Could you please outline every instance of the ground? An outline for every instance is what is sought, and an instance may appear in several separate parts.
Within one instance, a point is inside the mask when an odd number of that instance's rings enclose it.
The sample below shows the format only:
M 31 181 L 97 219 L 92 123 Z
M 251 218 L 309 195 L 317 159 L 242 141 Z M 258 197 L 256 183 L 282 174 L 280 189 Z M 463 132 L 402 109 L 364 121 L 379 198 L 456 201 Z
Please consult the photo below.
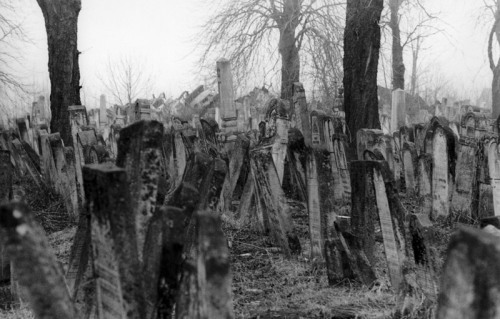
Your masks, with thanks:
M 230 250 L 233 281 L 233 300 L 236 318 L 427 318 L 431 316 L 436 301 L 429 301 L 417 296 L 409 301 L 418 309 L 405 316 L 398 317 L 394 313 L 398 306 L 398 297 L 390 289 L 386 271 L 385 260 L 381 242 L 377 243 L 377 262 L 375 266 L 378 280 L 372 287 L 367 287 L 355 282 L 346 281 L 335 286 L 328 286 L 325 268 L 313 264 L 309 259 L 307 214 L 304 203 L 290 202 L 293 217 L 304 251 L 298 256 L 293 256 L 287 260 L 272 243 L 270 238 L 252 231 L 247 227 L 239 227 L 237 222 L 230 217 L 223 218 L 223 229 L 226 235 Z M 62 212 L 55 195 L 40 194 L 28 184 L 26 193 L 31 194 L 30 204 L 39 220 L 46 229 L 52 246 L 63 267 L 67 267 L 72 241 L 76 228 L 73 223 L 61 217 Z M 437 230 L 439 235 L 439 243 L 436 247 L 441 265 L 445 255 L 447 243 L 453 228 L 442 224 Z M 0 318 L 16 319 L 33 318 L 28 309 L 0 311 Z M 408 198 L 401 194 L 403 204 L 407 211 L 412 212 L 417 209 L 416 199 Z

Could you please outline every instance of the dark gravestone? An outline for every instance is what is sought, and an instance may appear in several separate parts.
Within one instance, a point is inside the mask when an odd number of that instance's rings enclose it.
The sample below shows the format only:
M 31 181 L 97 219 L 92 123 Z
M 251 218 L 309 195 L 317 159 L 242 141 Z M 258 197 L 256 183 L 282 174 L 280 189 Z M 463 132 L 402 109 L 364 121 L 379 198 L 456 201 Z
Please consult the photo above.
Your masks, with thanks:
M 19 285 L 26 290 L 30 307 L 34 313 L 36 318 L 47 319 L 79 318 L 78 314 L 67 290 L 61 267 L 56 257 L 52 252 L 44 231 L 34 220 L 32 214 L 24 204 L 14 203 L 0 206 L 0 229 L 7 238 L 5 246 L 8 257 L 12 260 Z
M 500 274 L 497 270 L 500 264 L 500 238 L 480 230 L 465 228 L 460 230 L 453 236 L 448 248 L 447 258 L 442 272 L 436 319 L 451 319 L 498 318 L 500 314 L 500 300 L 499 296 L 500 286 Z
M 136 219 L 137 243 L 139 254 L 139 260 L 142 260 L 142 252 L 144 244 L 148 222 L 155 212 L 158 186 L 160 175 L 161 156 L 163 133 L 163 125 L 155 121 L 139 121 L 121 130 L 118 145 L 118 153 L 116 161 L 116 165 L 125 169 L 130 184 L 131 200 L 132 209 Z
M 124 169 L 119 168 L 112 164 L 86 165 L 83 169 L 84 184 L 86 196 L 86 209 L 90 212 L 91 248 L 93 275 L 95 287 L 97 314 L 99 318 L 144 317 L 144 301 L 142 293 L 142 275 L 138 258 L 135 215 L 132 209 L 127 175 Z

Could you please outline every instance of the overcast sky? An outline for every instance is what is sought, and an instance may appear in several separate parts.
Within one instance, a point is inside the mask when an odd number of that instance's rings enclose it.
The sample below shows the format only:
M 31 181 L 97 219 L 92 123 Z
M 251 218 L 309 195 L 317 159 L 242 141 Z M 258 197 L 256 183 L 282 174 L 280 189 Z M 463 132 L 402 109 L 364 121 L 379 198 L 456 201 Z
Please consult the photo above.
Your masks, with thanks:
M 83 86 L 82 102 L 91 107 L 97 106 L 98 96 L 104 91 L 96 75 L 104 71 L 107 61 L 117 59 L 125 54 L 135 56 L 144 61 L 146 69 L 155 75 L 155 93 L 164 92 L 175 97 L 185 90 L 192 91 L 202 81 L 196 71 L 196 50 L 194 38 L 206 16 L 207 6 L 212 2 L 208 0 L 83 0 L 79 20 L 78 47 L 83 53 L 80 58 L 80 67 Z M 430 11 L 438 14 L 445 32 L 425 41 L 426 50 L 422 54 L 422 64 L 430 72 L 441 72 L 462 92 L 471 92 L 475 94 L 482 88 L 490 85 L 492 76 L 487 63 L 487 34 L 492 23 L 491 15 L 483 14 L 483 19 L 479 18 L 484 11 L 482 0 L 427 0 Z M 35 0 L 19 0 L 19 14 L 24 18 L 26 31 L 34 43 L 25 46 L 24 62 L 19 67 L 21 73 L 38 89 L 48 87 L 47 54 L 46 33 L 42 14 Z M 411 72 L 411 62 L 406 60 L 407 72 Z

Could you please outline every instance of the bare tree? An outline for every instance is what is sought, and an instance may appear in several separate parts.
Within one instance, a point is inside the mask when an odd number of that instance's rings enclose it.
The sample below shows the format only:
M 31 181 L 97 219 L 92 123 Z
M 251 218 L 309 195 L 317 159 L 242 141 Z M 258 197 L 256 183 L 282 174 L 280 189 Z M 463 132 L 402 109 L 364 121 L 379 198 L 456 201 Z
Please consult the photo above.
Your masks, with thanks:
M 72 145 L 71 129 L 69 118 L 68 107 L 72 105 L 81 105 L 80 96 L 80 72 L 78 59 L 80 53 L 77 49 L 77 38 L 78 16 L 81 9 L 81 0 L 37 0 L 43 14 L 47 33 L 49 61 L 48 66 L 51 85 L 51 94 L 50 98 L 51 106 L 51 131 L 60 133 L 61 137 L 66 145 Z
M 20 44 L 25 44 L 30 42 L 30 41 L 23 29 L 22 20 L 16 13 L 16 9 L 15 2 L 11 0 L 0 0 L 0 112 L 2 113 L 0 117 L 9 118 L 14 116 L 14 111 L 12 105 L 15 105 L 21 97 L 27 96 L 26 86 L 15 72 L 16 67 L 22 65 L 23 57 L 20 48 Z
M 377 87 L 377 77 L 381 32 L 379 24 L 383 7 L 383 0 L 347 0 L 346 25 L 344 35 L 344 81 L 346 122 L 350 132 L 350 142 L 351 155 L 355 155 L 356 149 L 356 134 L 358 130 L 363 128 L 380 129 Z
M 489 60 L 490 68 L 493 74 L 492 87 L 492 115 L 496 120 L 500 115 L 500 57 L 495 65 L 495 63 L 493 56 L 493 39 L 495 36 L 497 41 L 500 45 L 500 2 L 495 0 L 494 19 L 494 23 L 491 29 L 488 42 L 488 56 Z
M 300 81 L 301 67 L 301 60 L 299 54 L 305 43 L 311 41 L 330 41 L 326 31 L 331 28 L 340 28 L 335 8 L 339 6 L 339 2 L 332 0 L 235 0 L 231 1 L 221 1 L 220 9 L 203 25 L 200 44 L 205 48 L 199 63 L 213 69 L 214 61 L 222 56 L 228 58 L 232 63 L 235 76 L 239 82 L 255 70 L 267 69 L 271 71 L 278 62 L 277 51 L 281 60 L 281 98 L 286 99 L 291 99 L 293 83 Z
M 425 38 L 429 37 L 441 31 L 437 23 L 438 21 L 437 17 L 426 9 L 423 0 L 388 0 L 389 16 L 388 22 L 384 23 L 388 25 L 391 30 L 392 38 L 391 44 L 392 62 L 392 89 L 405 89 L 405 72 L 406 70 L 403 56 L 404 50 L 407 46 L 412 44 L 417 41 L 421 41 Z M 419 57 L 416 53 L 415 57 Z
M 129 104 L 139 98 L 143 98 L 151 96 L 153 89 L 153 78 L 150 72 L 146 71 L 146 67 L 143 62 L 139 58 L 128 56 L 122 56 L 119 60 L 115 62 L 108 59 L 104 74 L 98 74 L 101 83 L 118 104 L 123 105 Z

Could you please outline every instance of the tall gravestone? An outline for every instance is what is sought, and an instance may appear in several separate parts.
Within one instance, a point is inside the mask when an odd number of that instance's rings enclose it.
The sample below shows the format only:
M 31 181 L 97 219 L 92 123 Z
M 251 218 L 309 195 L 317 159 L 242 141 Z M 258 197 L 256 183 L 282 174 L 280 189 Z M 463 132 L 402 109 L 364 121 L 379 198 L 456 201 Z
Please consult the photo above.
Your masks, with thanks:
M 293 86 L 293 95 L 294 113 L 296 117 L 296 127 L 302 132 L 306 146 L 312 145 L 312 136 L 311 125 L 309 119 L 309 113 L 307 107 L 305 92 L 303 85 L 299 82 L 295 82 Z
M 448 150 L 446 134 L 441 127 L 437 127 L 434 132 L 432 143 L 433 169 L 432 172 L 432 190 L 433 194 L 432 207 L 432 216 L 434 220 L 442 217 L 445 218 L 449 215 L 449 183 Z
M 397 89 L 392 92 L 392 101 L 391 124 L 391 132 L 399 131 L 399 128 L 406 125 L 406 117 L 407 113 L 406 106 L 405 91 L 401 90 L 402 89 Z
M 106 97 L 103 93 L 100 97 L 99 119 L 99 126 L 103 126 L 107 125 L 108 120 L 107 117 L 106 98 Z
M 225 59 L 221 59 L 217 61 L 217 74 L 219 94 L 220 104 L 220 115 L 222 122 L 222 127 L 229 131 L 235 131 L 237 126 L 237 117 L 235 105 L 234 91 L 232 75 L 231 64 L 229 60 Z

